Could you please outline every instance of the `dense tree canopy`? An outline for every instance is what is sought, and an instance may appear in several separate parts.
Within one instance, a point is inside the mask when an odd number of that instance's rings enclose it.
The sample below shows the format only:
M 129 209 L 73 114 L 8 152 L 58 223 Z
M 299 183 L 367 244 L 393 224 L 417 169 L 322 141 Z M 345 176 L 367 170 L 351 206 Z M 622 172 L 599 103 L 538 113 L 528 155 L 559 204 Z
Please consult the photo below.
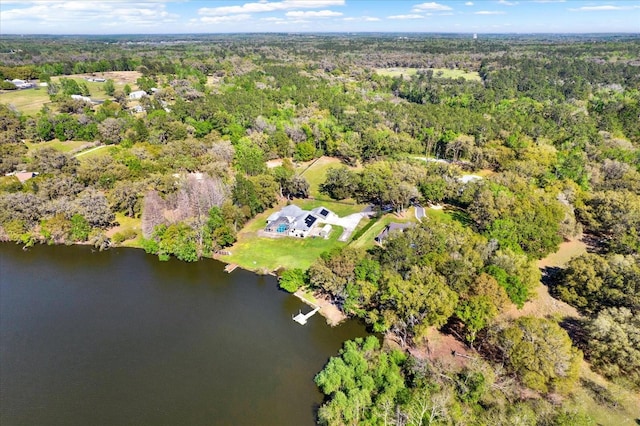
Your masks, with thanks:
M 164 36 L 162 41 L 152 36 L 58 37 L 2 37 L 0 67 L 0 79 L 41 79 L 48 88 L 0 93 L 0 172 L 14 174 L 0 177 L 0 239 L 30 244 L 83 241 L 101 247 L 128 242 L 168 260 L 171 255 L 188 262 L 229 248 L 248 219 L 290 199 L 311 197 L 371 205 L 378 215 L 352 234 L 360 237 L 397 219 L 415 224 L 401 232 L 392 232 L 378 244 L 343 244 L 319 257 L 308 270 L 281 271 L 280 285 L 289 292 L 307 286 L 328 296 L 345 314 L 358 317 L 405 349 L 421 343 L 435 326 L 457 335 L 475 355 L 506 366 L 506 373 L 490 366 L 442 372 L 405 353 L 380 349 L 376 339 L 349 343 L 316 379 L 327 398 L 317 415 L 326 424 L 590 424 L 584 414 L 512 396 L 526 394 L 510 378 L 539 393 L 568 392 L 576 378 L 577 351 L 555 321 L 529 318 L 509 322 L 501 313 L 523 307 L 541 281 L 536 261 L 557 249 L 561 242 L 585 231 L 593 252 L 572 260 L 558 275 L 549 274 L 550 291 L 587 315 L 583 349 L 591 364 L 609 377 L 636 382 L 637 357 L 640 227 L 640 83 L 638 38 L 632 35 L 554 37 L 488 35 L 481 40 L 413 35 L 405 41 L 388 35 L 297 34 Z M 23 111 L 3 99 L 24 93 L 47 98 L 39 110 Z M 303 165 L 324 155 L 338 158 L 321 179 L 303 173 Z M 426 206 L 440 203 L 417 222 L 409 206 Z M 110 73 L 102 83 L 85 79 L 113 71 L 126 71 L 127 80 Z M 98 106 L 71 94 L 105 98 Z M 137 89 L 149 94 L 138 101 L 127 96 Z

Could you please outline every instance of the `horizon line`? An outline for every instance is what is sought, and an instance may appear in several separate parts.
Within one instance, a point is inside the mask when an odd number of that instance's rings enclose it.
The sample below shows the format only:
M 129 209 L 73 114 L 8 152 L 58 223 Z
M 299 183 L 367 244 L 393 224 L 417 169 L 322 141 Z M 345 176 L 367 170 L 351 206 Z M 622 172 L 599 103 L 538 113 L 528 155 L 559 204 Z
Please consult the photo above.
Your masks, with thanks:
M 235 32 L 199 32 L 137 33 L 0 33 L 0 37 L 7 36 L 18 36 L 22 37 L 27 36 L 159 36 L 194 35 L 198 36 L 215 35 L 263 35 L 286 34 L 319 34 L 323 35 L 344 34 L 419 34 L 421 35 L 432 34 L 465 35 L 481 34 L 484 35 L 633 35 L 640 36 L 640 32 L 610 31 L 580 32 L 492 32 L 470 31 L 446 32 L 448 31 L 265 31 L 261 32 L 249 31 L 239 31 Z

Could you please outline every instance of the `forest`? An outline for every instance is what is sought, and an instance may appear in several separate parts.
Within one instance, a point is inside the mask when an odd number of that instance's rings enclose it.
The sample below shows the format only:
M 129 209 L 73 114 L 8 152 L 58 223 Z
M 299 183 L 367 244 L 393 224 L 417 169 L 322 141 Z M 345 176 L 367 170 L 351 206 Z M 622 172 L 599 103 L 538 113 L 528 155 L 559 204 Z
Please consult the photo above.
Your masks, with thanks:
M 188 262 L 239 250 L 245 234 L 279 206 L 316 200 L 350 213 L 371 205 L 376 215 L 364 221 L 346 244 L 334 242 L 308 265 L 277 269 L 282 288 L 292 292 L 301 289 L 329 299 L 344 315 L 361 319 L 378 336 L 348 342 L 314 379 L 326 399 L 316 414 L 319 424 L 424 425 L 570 425 L 631 424 L 640 420 L 640 38 L 636 36 L 488 36 L 475 40 L 466 35 L 423 35 L 272 34 L 266 35 L 170 36 L 0 37 L 0 240 L 24 244 L 90 244 L 100 249 L 121 246 L 139 247 L 165 260 L 174 257 Z M 395 220 L 411 224 L 402 232 L 392 232 L 378 245 L 368 235 Z M 585 248 L 556 265 L 544 266 L 549 256 L 578 241 Z M 318 175 L 308 172 L 319 158 L 332 162 Z M 10 80 L 32 81 L 34 88 L 18 89 Z M 439 341 L 455 341 L 446 351 L 437 351 Z

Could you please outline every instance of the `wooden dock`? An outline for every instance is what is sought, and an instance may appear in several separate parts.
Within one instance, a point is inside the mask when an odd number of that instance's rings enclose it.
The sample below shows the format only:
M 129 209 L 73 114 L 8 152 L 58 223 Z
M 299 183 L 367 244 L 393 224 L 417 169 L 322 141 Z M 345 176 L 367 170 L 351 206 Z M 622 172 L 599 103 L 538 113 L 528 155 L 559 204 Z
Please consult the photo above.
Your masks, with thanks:
M 233 264 L 227 264 L 224 269 L 225 272 L 230 273 L 234 271 L 235 269 L 239 267 L 239 265 L 235 264 L 231 263 Z
M 316 308 L 306 314 L 303 314 L 300 310 L 298 315 L 292 316 L 292 319 L 296 322 L 302 325 L 306 324 L 308 319 L 320 310 L 320 307 L 316 307 Z

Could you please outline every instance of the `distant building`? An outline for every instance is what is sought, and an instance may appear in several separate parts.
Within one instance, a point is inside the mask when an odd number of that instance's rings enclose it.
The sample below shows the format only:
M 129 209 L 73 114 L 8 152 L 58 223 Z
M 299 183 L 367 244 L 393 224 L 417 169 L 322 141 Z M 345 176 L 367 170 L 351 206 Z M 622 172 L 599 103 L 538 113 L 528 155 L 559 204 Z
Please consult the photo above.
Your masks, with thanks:
M 35 84 L 24 80 L 18 79 L 14 79 L 12 80 L 5 80 L 15 85 L 17 89 L 25 89 L 35 87 Z
M 130 93 L 129 95 L 129 99 L 133 100 L 137 100 L 143 98 L 141 97 L 147 96 L 147 93 L 145 91 L 141 90 L 137 91 L 135 91 Z
M 75 100 L 81 100 L 86 102 L 90 102 L 91 103 L 92 101 L 90 97 L 88 97 L 80 95 L 75 94 L 70 96 L 72 97 L 71 98 Z
M 483 179 L 481 176 L 477 175 L 470 174 L 466 174 L 458 178 L 458 179 L 461 183 L 466 184 L 472 182 L 478 181 Z
M 23 183 L 32 178 L 36 177 L 40 173 L 34 172 L 29 172 L 22 170 L 24 171 L 16 172 L 12 172 L 5 175 L 8 176 L 14 176 L 18 179 L 20 183 Z
M 414 225 L 411 223 L 398 223 L 392 222 L 385 227 L 374 239 L 377 243 L 381 244 L 391 233 L 396 232 L 401 232 Z

